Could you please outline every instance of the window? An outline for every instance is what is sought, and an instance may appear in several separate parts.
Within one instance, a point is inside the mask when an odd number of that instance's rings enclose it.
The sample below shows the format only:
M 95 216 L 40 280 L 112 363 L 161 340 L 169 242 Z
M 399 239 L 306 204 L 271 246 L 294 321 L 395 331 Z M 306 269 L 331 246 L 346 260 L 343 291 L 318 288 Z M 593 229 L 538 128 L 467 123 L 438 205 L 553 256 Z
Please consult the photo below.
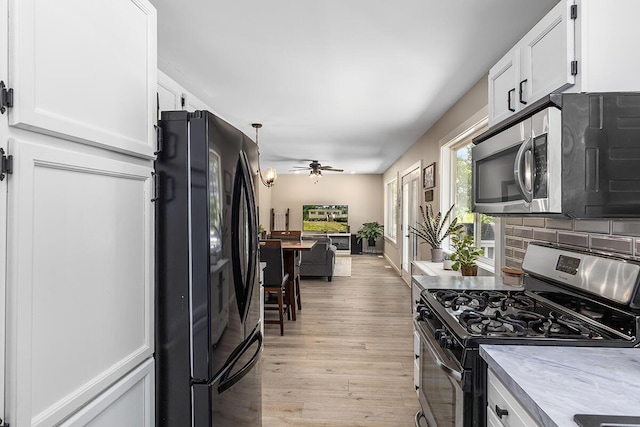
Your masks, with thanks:
M 385 203 L 384 226 L 384 232 L 385 236 L 394 242 L 396 242 L 397 236 L 397 216 L 398 208 L 397 177 L 385 183 Z
M 489 269 L 500 268 L 500 240 L 501 236 L 499 219 L 482 214 L 472 212 L 472 178 L 471 174 L 472 162 L 472 138 L 487 128 L 485 118 L 459 134 L 441 147 L 441 153 L 443 184 L 441 195 L 441 204 L 443 210 L 455 203 L 455 213 L 459 223 L 464 224 L 464 230 L 474 237 L 475 246 L 484 249 L 484 254 L 478 261 Z M 449 249 L 449 241 L 442 244 L 445 250 Z

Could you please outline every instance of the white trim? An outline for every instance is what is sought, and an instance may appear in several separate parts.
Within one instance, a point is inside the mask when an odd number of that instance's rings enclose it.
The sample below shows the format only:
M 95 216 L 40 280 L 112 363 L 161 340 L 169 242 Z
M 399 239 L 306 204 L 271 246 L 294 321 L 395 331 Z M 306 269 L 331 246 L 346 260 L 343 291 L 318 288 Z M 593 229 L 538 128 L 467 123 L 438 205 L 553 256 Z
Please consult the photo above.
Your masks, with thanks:
M 398 188 L 398 175 L 396 172 L 396 175 L 384 182 L 384 238 L 392 243 L 397 244 L 398 228 L 398 195 L 399 197 Z M 389 212 L 389 200 L 388 187 L 391 183 L 395 182 L 396 192 L 396 197 L 394 201 L 395 217 L 396 220 L 394 225 L 395 229 L 395 236 L 391 236 L 387 234 L 392 219 L 387 217 Z

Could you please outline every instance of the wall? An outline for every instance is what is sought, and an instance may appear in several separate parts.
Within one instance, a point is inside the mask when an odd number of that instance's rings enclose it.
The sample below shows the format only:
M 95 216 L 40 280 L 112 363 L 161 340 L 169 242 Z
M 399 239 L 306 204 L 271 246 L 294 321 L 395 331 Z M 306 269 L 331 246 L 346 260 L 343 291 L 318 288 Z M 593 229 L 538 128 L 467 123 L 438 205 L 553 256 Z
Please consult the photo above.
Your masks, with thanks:
M 422 137 L 383 174 L 383 183 L 400 174 L 416 162 L 421 161 L 423 167 L 436 161 L 436 171 L 437 175 L 432 205 L 436 213 L 440 208 L 440 190 L 441 182 L 440 147 L 461 132 L 475 123 L 481 118 L 487 114 L 487 101 L 488 93 L 487 76 L 484 76 L 470 88 Z M 400 232 L 398 232 L 398 240 L 395 244 L 389 240 L 385 241 L 385 256 L 399 269 L 401 265 L 401 247 Z M 420 245 L 420 254 L 419 259 L 429 259 L 429 245 Z M 402 218 L 399 212 L 398 219 Z
M 289 224 L 291 229 L 302 229 L 302 204 L 346 204 L 349 208 L 349 223 L 352 233 L 356 232 L 365 221 L 377 221 L 383 224 L 383 190 L 382 175 L 369 174 L 357 175 L 333 173 L 327 172 L 316 184 L 305 174 L 280 174 L 275 184 L 271 189 L 261 188 L 260 205 L 260 222 L 267 230 L 269 226 L 269 211 L 262 208 L 268 204 L 262 197 L 263 189 L 271 193 L 270 206 L 274 208 L 275 212 L 281 213 L 290 210 Z

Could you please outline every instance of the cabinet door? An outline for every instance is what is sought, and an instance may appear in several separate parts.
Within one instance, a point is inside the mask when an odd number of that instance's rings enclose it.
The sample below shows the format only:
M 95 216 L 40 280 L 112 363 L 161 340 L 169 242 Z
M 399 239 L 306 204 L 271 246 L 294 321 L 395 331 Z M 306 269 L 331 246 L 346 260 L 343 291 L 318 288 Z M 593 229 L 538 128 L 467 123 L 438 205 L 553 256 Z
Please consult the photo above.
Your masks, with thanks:
M 158 93 L 159 111 L 170 111 L 181 110 L 185 107 L 182 106 L 182 100 L 186 98 L 182 89 L 177 83 L 162 72 L 158 70 Z
M 516 84 L 519 74 L 518 50 L 514 49 L 489 70 L 489 79 L 488 83 L 489 89 L 489 116 L 488 120 L 490 126 L 508 117 L 520 108 L 518 104 L 516 90 Z
M 14 90 L 14 107 L 9 110 L 10 125 L 145 158 L 153 158 L 155 140 L 153 126 L 156 110 L 156 22 L 155 9 L 145 0 L 86 1 L 82 0 L 10 0 L 9 26 L 10 30 L 10 85 Z
M 153 359 L 149 359 L 83 408 L 59 426 L 64 427 L 86 426 L 95 427 L 132 426 L 140 427 L 151 427 L 155 425 L 154 397 L 155 391 L 154 363 Z
M 14 156 L 14 173 L 9 177 L 11 186 L 8 200 L 7 357 L 8 397 L 12 411 L 11 424 L 19 426 L 44 426 L 58 423 L 92 399 L 153 354 L 153 232 L 151 167 L 103 156 L 103 151 L 68 141 L 22 132 L 20 137 L 9 140 L 9 148 Z
M 571 62 L 575 59 L 574 22 L 570 16 L 571 1 L 563 0 L 550 11 L 520 42 L 521 77 L 518 83 L 518 103 L 529 104 L 555 91 L 562 90 L 575 83 L 575 77 L 571 72 Z M 522 95 L 519 94 L 522 88 Z

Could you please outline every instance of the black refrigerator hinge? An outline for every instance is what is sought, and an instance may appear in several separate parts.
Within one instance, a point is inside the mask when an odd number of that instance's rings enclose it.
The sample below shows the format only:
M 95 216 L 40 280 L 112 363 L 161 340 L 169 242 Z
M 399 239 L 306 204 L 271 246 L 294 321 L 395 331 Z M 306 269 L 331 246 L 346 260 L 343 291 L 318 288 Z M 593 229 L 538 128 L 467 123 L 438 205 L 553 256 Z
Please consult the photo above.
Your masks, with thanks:
M 571 75 L 577 75 L 578 73 L 578 61 L 571 61 L 570 65 L 571 69 Z
M 6 156 L 3 148 L 0 148 L 0 181 L 4 180 L 6 174 L 12 174 L 13 170 L 13 155 Z
M 578 6 L 576 5 L 572 5 L 570 9 L 570 18 L 575 20 L 578 16 Z
M 10 427 L 10 424 L 9 423 L 5 423 L 1 417 L 0 420 L 0 427 Z
M 0 113 L 3 115 L 7 108 L 13 107 L 13 89 L 6 87 L 4 81 L 0 81 Z

